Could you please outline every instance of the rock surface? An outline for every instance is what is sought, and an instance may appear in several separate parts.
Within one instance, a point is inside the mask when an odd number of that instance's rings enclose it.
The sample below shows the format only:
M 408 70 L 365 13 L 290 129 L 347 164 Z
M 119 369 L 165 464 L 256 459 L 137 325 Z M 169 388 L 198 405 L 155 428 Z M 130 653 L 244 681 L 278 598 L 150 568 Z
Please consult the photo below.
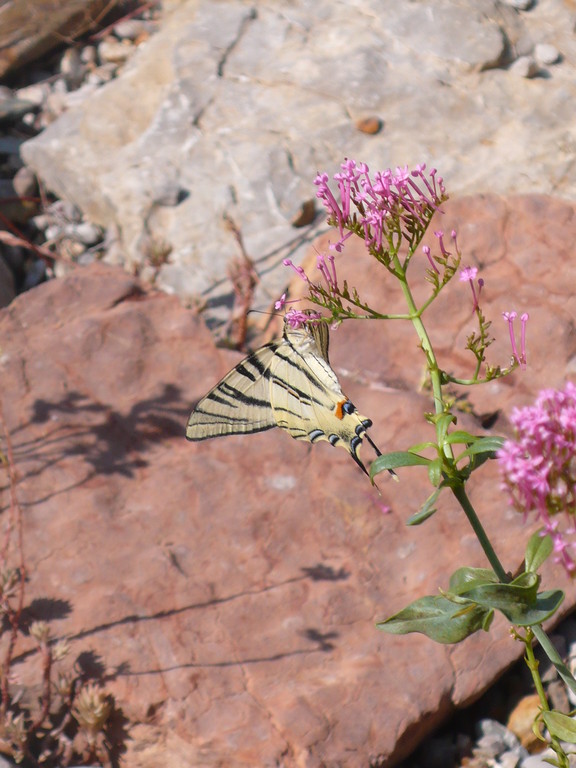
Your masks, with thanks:
M 345 156 L 364 161 L 373 169 L 424 162 L 439 169 L 453 194 L 550 192 L 574 199 L 576 189 L 572 172 L 576 147 L 572 135 L 576 50 L 571 11 L 566 4 L 549 0 L 520 11 L 492 0 L 431 0 L 423 4 L 360 0 L 354 4 L 296 0 L 288 8 L 266 0 L 253 5 L 239 0 L 166 3 L 162 30 L 140 47 L 118 78 L 95 91 L 91 85 L 71 94 L 70 110 L 22 148 L 24 158 L 54 192 L 78 205 L 89 219 L 114 232 L 118 242 L 106 257 L 156 281 L 157 286 L 193 302 L 200 294 L 210 316 L 226 319 L 222 307 L 232 302 L 226 267 L 239 250 L 224 215 L 235 220 L 262 279 L 256 298 L 261 308 L 283 290 L 282 258 L 302 258 L 315 231 L 323 228 L 322 216 L 312 230 L 299 227 L 314 200 L 313 178 L 318 170 L 335 173 Z M 527 80 L 508 68 L 522 57 L 531 61 L 542 45 L 555 47 L 558 64 L 540 61 Z M 367 124 L 382 127 L 374 132 L 361 128 Z
M 0 77 L 10 71 L 18 68 L 67 41 L 79 36 L 94 27 L 101 15 L 110 11 L 117 0 L 67 0 L 55 3 L 51 0 L 8 0 L 0 5 Z
M 455 708 L 470 702 L 521 652 L 500 616 L 489 634 L 479 633 L 456 647 L 439 646 L 421 636 L 394 637 L 375 631 L 374 622 L 446 584 L 450 573 L 461 564 L 485 566 L 483 554 L 454 504 L 444 496 L 439 513 L 415 530 L 404 524 L 429 493 L 425 473 L 401 471 L 399 484 L 383 479 L 380 499 L 344 451 L 325 444 L 309 447 L 278 431 L 188 445 L 182 435 L 190 406 L 240 358 L 237 353 L 216 349 L 202 320 L 173 297 L 144 290 L 120 269 L 95 264 L 27 292 L 0 313 L 2 406 L 15 448 L 29 578 L 27 599 L 71 608 L 48 615 L 57 636 L 69 636 L 74 654 L 90 653 L 101 662 L 106 683 L 131 725 L 124 764 L 130 768 L 240 766 L 391 766 Z M 570 259 L 576 228 L 575 206 L 541 196 L 504 198 L 469 197 L 450 204 L 441 226 L 448 231 L 456 224 L 468 262 L 483 266 L 485 311 L 493 320 L 497 341 L 490 349 L 491 362 L 507 365 L 510 354 L 502 310 L 530 310 L 529 371 L 468 393 L 477 414 L 503 409 L 493 430 L 507 432 L 506 411 L 525 403 L 543 386 L 558 386 L 575 366 L 574 305 L 576 271 Z M 389 322 L 380 326 L 348 323 L 332 335 L 331 361 L 351 399 L 374 420 L 373 438 L 382 449 L 403 448 L 428 438 L 422 412 L 430 408 L 428 396 L 418 392 L 422 363 L 410 326 Z M 472 482 L 472 497 L 506 567 L 513 571 L 522 559 L 526 531 L 519 516 L 508 511 L 497 488 L 495 467 L 486 465 Z M 468 374 L 473 364 L 460 349 L 472 326 L 469 286 L 455 281 L 434 311 L 433 336 L 445 368 Z M 339 267 L 365 298 L 393 310 L 398 298 L 375 265 L 351 245 Z M 575 603 L 576 591 L 557 567 L 549 567 L 543 585 L 567 588 L 566 611 Z M 15 671 L 26 682 L 35 663 L 22 648 Z M 481 433 L 479 419 L 463 414 L 460 425 Z

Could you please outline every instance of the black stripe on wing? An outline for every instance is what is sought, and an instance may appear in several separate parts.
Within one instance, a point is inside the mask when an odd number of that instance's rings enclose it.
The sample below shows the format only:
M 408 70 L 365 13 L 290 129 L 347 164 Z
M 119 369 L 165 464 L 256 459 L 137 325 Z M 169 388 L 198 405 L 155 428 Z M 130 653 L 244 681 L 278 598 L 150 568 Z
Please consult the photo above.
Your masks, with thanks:
M 260 432 L 273 428 L 276 424 L 269 399 L 269 368 L 279 344 L 273 342 L 259 349 L 242 361 L 231 371 L 203 398 L 199 401 L 190 416 L 186 431 L 187 440 L 197 441 L 219 436 Z

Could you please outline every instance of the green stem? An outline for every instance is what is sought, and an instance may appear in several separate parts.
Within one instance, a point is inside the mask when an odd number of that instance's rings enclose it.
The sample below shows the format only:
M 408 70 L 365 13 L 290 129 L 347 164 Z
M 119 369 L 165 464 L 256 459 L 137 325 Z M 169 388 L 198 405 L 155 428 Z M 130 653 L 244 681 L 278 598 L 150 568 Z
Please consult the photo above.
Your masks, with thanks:
M 569 675 L 569 673 L 540 624 L 527 628 L 526 636 L 524 637 L 516 633 L 516 637 L 524 642 L 526 651 L 525 659 L 532 676 L 533 681 L 540 701 L 540 705 L 543 712 L 551 712 L 539 672 L 539 662 L 536 660 L 532 644 L 532 640 L 535 636 L 539 638 L 540 645 L 544 649 L 551 660 L 550 651 L 559 663 Z M 556 754 L 558 759 L 557 766 L 568 768 L 570 764 L 566 753 L 557 737 L 550 735 L 550 745 Z M 576 683 L 572 676 L 565 678 L 560 669 L 556 667 L 558 672 L 562 675 L 566 683 L 574 690 Z
M 531 629 L 528 627 L 525 638 L 518 634 L 517 637 L 523 641 L 525 645 L 525 659 L 531 674 L 535 688 L 540 700 L 540 705 L 544 711 L 550 711 L 548 702 L 539 672 L 539 662 L 536 660 L 532 644 L 532 639 L 534 635 Z
M 463 509 L 471 525 L 488 560 L 500 582 L 507 584 L 510 580 L 498 558 L 478 517 L 466 493 L 463 482 L 450 487 L 453 493 Z
M 400 282 L 409 311 L 409 314 L 417 334 L 420 340 L 421 346 L 426 356 L 433 391 L 435 411 L 437 415 L 444 412 L 444 404 L 442 395 L 440 370 L 436 358 L 431 342 L 421 318 L 421 313 L 417 308 L 405 275 L 403 272 L 399 277 Z M 398 270 L 400 266 L 398 262 Z
M 531 629 L 538 642 L 558 672 L 560 676 L 571 690 L 576 694 L 576 681 L 568 669 L 544 630 L 541 625 L 533 625 Z

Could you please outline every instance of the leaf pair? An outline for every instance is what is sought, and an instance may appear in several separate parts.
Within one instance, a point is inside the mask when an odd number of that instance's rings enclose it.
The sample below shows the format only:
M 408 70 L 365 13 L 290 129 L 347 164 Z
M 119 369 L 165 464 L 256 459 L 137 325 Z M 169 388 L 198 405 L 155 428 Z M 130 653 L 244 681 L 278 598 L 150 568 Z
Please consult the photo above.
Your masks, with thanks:
M 564 598 L 562 590 L 554 590 L 538 593 L 540 578 L 536 571 L 552 551 L 552 543 L 549 537 L 542 537 L 539 532 L 531 537 L 526 551 L 524 572 L 508 583 L 501 583 L 494 572 L 488 569 L 461 567 L 452 574 L 448 590 L 439 595 L 420 598 L 393 616 L 377 624 L 378 628 L 393 634 L 419 632 L 440 643 L 457 643 L 481 629 L 487 631 L 492 621 L 495 610 L 501 611 L 513 625 L 524 627 L 539 625 L 555 613 Z

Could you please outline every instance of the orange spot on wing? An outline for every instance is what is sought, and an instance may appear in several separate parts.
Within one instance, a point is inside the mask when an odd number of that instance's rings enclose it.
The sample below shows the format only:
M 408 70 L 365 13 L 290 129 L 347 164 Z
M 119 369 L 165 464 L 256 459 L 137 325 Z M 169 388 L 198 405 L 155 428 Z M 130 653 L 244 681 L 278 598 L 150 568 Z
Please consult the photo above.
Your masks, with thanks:
M 344 400 L 337 403 L 335 411 L 335 414 L 338 419 L 342 420 L 344 417 L 343 407 L 347 400 Z

